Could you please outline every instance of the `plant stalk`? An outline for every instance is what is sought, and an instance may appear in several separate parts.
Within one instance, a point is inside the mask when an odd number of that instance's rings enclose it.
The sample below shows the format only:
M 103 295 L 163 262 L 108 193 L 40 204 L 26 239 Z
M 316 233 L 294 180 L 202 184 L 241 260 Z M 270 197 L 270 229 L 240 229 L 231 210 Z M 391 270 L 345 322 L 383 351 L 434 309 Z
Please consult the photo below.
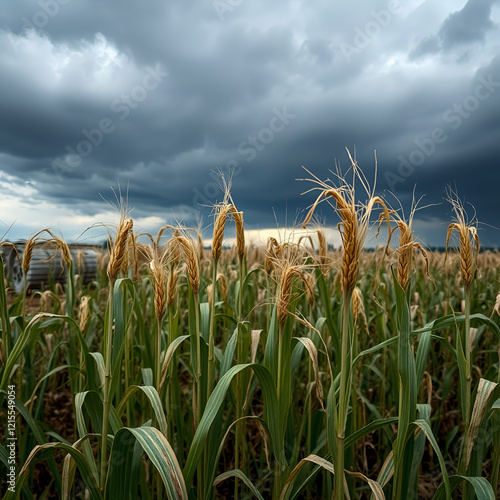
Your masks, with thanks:
M 105 348 L 104 354 L 105 356 L 105 368 L 103 407 L 101 455 L 100 478 L 100 488 L 103 495 L 104 493 L 106 478 L 107 454 L 107 442 L 108 422 L 110 402 L 110 396 L 109 398 L 112 371 L 111 366 L 111 353 L 112 345 L 113 323 L 113 292 L 115 280 L 111 280 L 109 284 L 108 309 L 107 328 L 105 332 L 105 340 L 104 338 Z
M 343 297 L 341 338 L 341 354 L 340 361 L 341 365 L 339 395 L 337 420 L 336 441 L 335 480 L 335 496 L 336 500 L 342 500 L 344 497 L 344 465 L 345 443 L 345 433 L 351 386 L 352 331 L 350 314 L 352 297 L 352 292 L 344 292 Z

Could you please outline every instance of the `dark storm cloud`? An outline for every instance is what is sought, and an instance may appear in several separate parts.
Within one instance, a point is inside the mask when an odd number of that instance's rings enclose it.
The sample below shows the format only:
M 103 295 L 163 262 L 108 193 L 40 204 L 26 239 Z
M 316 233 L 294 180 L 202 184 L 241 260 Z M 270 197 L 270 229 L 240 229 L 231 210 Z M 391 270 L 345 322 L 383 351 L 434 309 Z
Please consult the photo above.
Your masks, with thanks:
M 193 224 L 198 210 L 206 219 L 211 205 L 222 197 L 216 170 L 233 174 L 232 194 L 249 227 L 274 227 L 276 218 L 281 225 L 295 221 L 297 210 L 303 210 L 314 200 L 314 193 L 300 195 L 312 186 L 294 179 L 306 177 L 302 164 L 323 179 L 337 163 L 345 170 L 350 166 L 345 148 L 355 151 L 359 163 L 372 177 L 377 149 L 380 191 L 391 190 L 408 205 L 415 185 L 432 202 L 441 201 L 447 183 L 452 182 L 494 222 L 494 202 L 498 188 L 498 120 L 500 75 L 491 37 L 494 15 L 493 2 L 469 2 L 458 12 L 455 4 L 376 1 L 367 6 L 337 5 L 324 1 L 269 4 L 265 2 L 152 2 L 124 6 L 122 2 L 110 1 L 96 7 L 74 1 L 9 2 L 0 15 L 0 95 L 4 96 L 0 118 L 0 168 L 14 184 L 9 195 L 25 186 L 33 207 L 48 202 L 82 215 L 97 215 L 104 205 L 99 195 L 112 200 L 111 186 L 127 190 L 135 216 L 177 217 Z M 447 214 L 442 206 L 429 209 L 421 232 L 434 244 Z M 420 159 L 417 150 L 440 127 L 447 135 L 421 163 L 401 172 L 401 156 L 407 161 Z M 451 52 L 454 46 L 465 47 L 470 58 L 455 61 L 410 57 L 417 53 Z M 475 102 L 471 99 L 481 78 L 493 78 L 489 99 Z M 473 183 L 467 181 L 472 164 L 477 175 Z M 338 221 L 325 209 L 326 220 L 334 224 Z M 500 242 L 494 232 L 491 241 Z
M 410 55 L 412 59 L 418 58 L 427 54 L 433 54 L 442 51 L 446 52 L 470 43 L 477 42 L 484 42 L 487 33 L 493 29 L 496 25 L 490 18 L 492 7 L 498 0 L 468 0 L 464 7 L 460 10 L 450 14 L 442 24 L 437 34 L 433 36 L 424 38 Z

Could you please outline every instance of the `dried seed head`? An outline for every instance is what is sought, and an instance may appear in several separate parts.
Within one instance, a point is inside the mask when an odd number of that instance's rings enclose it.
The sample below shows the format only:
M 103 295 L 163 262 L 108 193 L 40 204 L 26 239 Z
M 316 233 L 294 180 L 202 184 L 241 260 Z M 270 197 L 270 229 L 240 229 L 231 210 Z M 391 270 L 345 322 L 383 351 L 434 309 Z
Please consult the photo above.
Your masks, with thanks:
M 273 260 L 281 258 L 281 247 L 275 238 L 269 237 L 267 241 L 265 257 L 265 267 L 266 273 L 270 276 L 274 268 Z
M 166 306 L 166 274 L 164 265 L 159 258 L 154 258 L 149 264 L 149 271 L 153 281 L 154 299 L 155 311 L 157 318 L 161 320 L 165 314 Z
M 198 243 L 199 262 L 201 267 L 203 266 L 204 258 L 204 247 L 202 235 L 200 231 L 196 229 L 195 233 L 196 232 Z
M 167 242 L 165 252 L 168 256 L 168 261 L 172 263 L 175 267 L 179 264 L 182 256 L 182 250 L 176 237 L 180 236 L 180 232 L 176 229 L 173 234 L 173 237 Z
M 55 247 L 61 250 L 61 257 L 65 264 L 69 267 L 71 263 L 71 254 L 67 243 L 61 238 L 56 236 L 48 229 L 43 229 L 27 240 L 24 250 L 22 263 L 23 271 L 25 275 L 29 272 L 32 258 L 33 250 L 37 243 L 41 242 L 45 245 Z M 47 233 L 51 238 L 40 237 L 42 233 Z M 49 260 L 53 257 L 49 257 Z
M 127 219 L 123 217 L 119 224 L 115 240 L 113 242 L 110 254 L 110 258 L 107 269 L 107 273 L 108 277 L 111 281 L 115 281 L 123 267 L 127 254 L 127 243 L 133 227 L 133 223 L 132 219 Z
M 480 247 L 479 239 L 476 226 L 471 223 L 468 223 L 464 207 L 458 198 L 456 194 L 449 190 L 448 193 L 448 200 L 452 205 L 455 216 L 455 221 L 448 226 L 446 245 L 446 253 L 447 253 L 449 241 L 454 230 L 458 231 L 460 246 L 460 258 L 461 278 L 465 289 L 468 290 L 476 274 L 477 266 L 477 258 Z M 474 241 L 474 250 L 471 236 Z
M 368 323 L 366 315 L 362 293 L 358 286 L 353 290 L 352 303 L 352 310 L 354 319 L 357 321 L 361 318 L 365 329 L 368 334 L 369 332 Z
M 354 319 L 359 318 L 360 314 L 364 313 L 364 305 L 361 290 L 357 287 L 356 287 L 353 292 L 352 305 L 352 311 Z
M 138 276 L 139 261 L 138 254 L 138 248 L 137 241 L 138 235 L 133 233 L 132 230 L 129 237 L 129 243 L 127 246 L 127 258 L 123 260 L 126 261 L 128 265 L 122 271 L 125 275 L 129 267 L 132 267 L 132 273 L 134 277 Z
M 197 295 L 199 291 L 200 281 L 198 262 L 196 256 L 192 240 L 189 239 L 183 236 L 177 236 L 175 237 L 184 256 L 187 266 L 187 270 L 189 282 L 194 295 Z
M 312 307 L 314 305 L 315 301 L 315 297 L 314 292 L 315 284 L 314 279 L 312 275 L 307 273 L 302 273 L 301 276 L 305 286 L 305 289 L 309 305 Z
M 289 313 L 289 308 L 292 295 L 292 288 L 293 280 L 296 275 L 301 276 L 305 268 L 303 263 L 305 254 L 304 248 L 294 243 L 285 242 L 280 246 L 276 241 L 271 240 L 269 257 L 272 261 L 278 275 L 277 284 L 277 307 L 279 324 L 283 325 Z
M 399 244 L 398 271 L 398 281 L 402 289 L 406 290 L 408 285 L 413 254 L 413 244 L 412 232 L 408 224 L 402 221 L 398 221 L 398 226 L 400 231 Z
M 50 290 L 46 290 L 41 294 L 40 301 L 40 309 L 41 311 L 50 312 L 51 309 L 54 304 L 59 300 L 57 296 Z
M 55 237 L 53 236 L 51 240 L 49 240 L 49 242 L 53 242 L 61 251 L 62 255 L 62 258 L 67 267 L 70 267 L 72 259 L 71 258 L 71 254 L 67 243 L 61 238 Z
M 29 271 L 32 257 L 33 249 L 36 243 L 36 236 L 33 237 L 29 239 L 28 239 L 25 245 L 22 264 L 24 274 L 26 277 Z
M 82 333 L 85 329 L 88 322 L 88 320 L 90 316 L 90 309 L 89 305 L 90 297 L 88 296 L 83 296 L 80 303 L 79 310 L 79 324 L 80 330 Z
M 419 250 L 425 265 L 425 271 L 428 277 L 432 281 L 429 274 L 429 260 L 426 252 L 420 244 L 414 241 L 412 228 L 414 215 L 417 209 L 418 202 L 414 200 L 408 221 L 406 221 L 395 211 L 391 211 L 391 215 L 396 223 L 396 227 L 392 230 L 391 234 L 397 229 L 399 229 L 399 246 L 397 250 L 398 259 L 397 272 L 397 280 L 402 289 L 406 291 L 408 287 L 412 269 L 415 262 L 414 249 Z
M 370 217 L 375 205 L 380 205 L 383 211 L 383 216 L 387 222 L 390 232 L 390 220 L 389 213 L 384 201 L 380 198 L 374 195 L 374 190 L 368 190 L 368 182 L 349 153 L 353 170 L 353 181 L 350 185 L 345 179 L 338 175 L 341 186 L 337 188 L 333 188 L 329 185 L 315 178 L 314 181 L 321 186 L 321 193 L 312 206 L 303 223 L 304 228 L 312 219 L 315 209 L 323 198 L 333 197 L 336 203 L 336 209 L 342 221 L 338 226 L 343 245 L 342 268 L 342 290 L 345 295 L 351 295 L 356 285 L 359 265 L 360 253 L 364 244 L 370 221 Z M 354 182 L 357 178 L 360 181 L 369 197 L 368 202 L 364 205 L 355 202 Z
M 231 205 L 231 212 L 233 216 L 235 222 L 236 230 L 236 244 L 238 256 L 241 261 L 245 256 L 246 251 L 244 231 L 243 218 L 243 213 L 237 211 L 233 205 Z
M 462 224 L 453 223 L 448 227 L 446 249 L 448 246 L 449 240 L 454 229 L 458 230 L 460 243 L 460 258 L 461 276 L 462 282 L 466 288 L 469 288 L 472 281 L 475 275 L 477 263 L 477 255 L 479 251 L 479 239 L 475 227 L 469 226 Z M 469 235 L 472 235 L 475 241 L 475 251 L 474 253 Z
M 212 294 L 213 286 L 214 285 L 210 284 L 206 286 L 206 291 L 208 299 L 209 308 L 212 308 Z
M 280 325 L 284 324 L 289 313 L 289 308 L 292 292 L 292 285 L 294 276 L 300 273 L 300 266 L 292 266 L 287 264 L 282 271 L 278 288 L 278 296 L 277 300 L 278 314 L 278 321 Z
M 217 281 L 219 284 L 219 288 L 221 297 L 224 302 L 227 302 L 228 296 L 228 287 L 227 280 L 225 275 L 221 273 L 219 273 L 217 277 Z
M 221 254 L 224 235 L 225 226 L 229 209 L 229 205 L 224 203 L 217 208 L 215 220 L 213 233 L 212 250 L 212 258 L 214 261 L 218 261 Z
M 496 312 L 500 317 L 500 293 L 498 293 L 496 297 L 495 305 L 494 306 L 493 313 Z
M 323 274 L 327 274 L 328 268 L 327 245 L 324 231 L 322 229 L 318 229 L 317 232 L 318 241 L 319 245 L 318 250 L 318 255 L 320 264 L 320 268 Z
M 172 268 L 170 274 L 169 272 L 168 281 L 168 291 L 167 300 L 169 305 L 172 305 L 174 303 L 175 299 L 177 280 L 177 272 L 175 268 Z
M 311 236 L 309 235 L 301 235 L 297 243 L 300 246 L 303 240 L 308 241 L 311 247 L 312 251 L 314 251 L 314 244 Z

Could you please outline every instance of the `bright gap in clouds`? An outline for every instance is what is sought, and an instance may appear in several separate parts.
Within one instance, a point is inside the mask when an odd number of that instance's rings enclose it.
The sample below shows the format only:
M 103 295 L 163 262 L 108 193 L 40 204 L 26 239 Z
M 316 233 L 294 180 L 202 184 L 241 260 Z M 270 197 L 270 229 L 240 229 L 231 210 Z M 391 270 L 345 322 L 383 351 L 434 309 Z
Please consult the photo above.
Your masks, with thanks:
M 112 229 L 119 221 L 119 214 L 110 206 L 99 203 L 102 208 L 97 210 L 93 215 L 85 214 L 80 210 L 48 201 L 37 197 L 36 184 L 27 182 L 21 183 L 16 179 L 0 171 L 0 187 L 2 194 L 0 201 L 0 233 L 4 239 L 14 241 L 20 239 L 26 239 L 40 230 L 46 228 L 57 231 L 68 241 L 76 240 L 97 243 L 102 242 L 108 236 L 108 228 Z M 132 214 L 136 231 L 153 233 L 165 223 L 164 219 L 156 215 L 136 217 Z

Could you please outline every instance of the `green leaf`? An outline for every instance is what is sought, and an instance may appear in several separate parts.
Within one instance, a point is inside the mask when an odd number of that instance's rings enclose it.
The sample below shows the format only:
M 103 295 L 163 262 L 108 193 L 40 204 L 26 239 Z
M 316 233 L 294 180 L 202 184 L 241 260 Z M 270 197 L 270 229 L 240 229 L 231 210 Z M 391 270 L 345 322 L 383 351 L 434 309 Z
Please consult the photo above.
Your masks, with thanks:
M 39 452 L 47 449 L 52 450 L 59 449 L 69 453 L 76 464 L 80 472 L 82 478 L 89 490 L 92 500 L 102 500 L 98 486 L 95 481 L 94 476 L 85 457 L 82 452 L 78 451 L 74 446 L 70 446 L 63 443 L 46 443 L 42 445 L 36 445 L 31 452 L 23 466 L 19 472 L 16 481 L 15 493 L 8 491 L 3 500 L 12 500 L 18 498 L 23 484 L 27 477 L 31 463 Z
M 424 432 L 432 446 L 438 458 L 438 459 L 443 477 L 443 482 L 447 500 L 451 500 L 451 493 L 450 484 L 447 472 L 446 465 L 438 444 L 432 431 L 428 423 L 425 420 L 419 419 L 414 422 L 414 425 L 420 428 Z
M 251 368 L 259 379 L 265 402 L 265 420 L 270 432 L 274 454 L 276 459 L 284 466 L 284 456 L 283 445 L 279 438 L 280 434 L 279 425 L 278 404 L 275 384 L 268 370 L 263 366 L 259 364 L 246 364 L 232 367 L 228 371 L 218 382 L 208 401 L 192 442 L 184 469 L 184 476 L 187 484 L 191 484 L 192 482 L 198 461 L 203 451 L 206 440 L 212 424 L 215 418 L 224 402 L 225 396 L 233 378 L 241 371 Z
M 5 389 L 11 376 L 11 372 L 17 360 L 27 345 L 33 341 L 40 331 L 34 327 L 40 319 L 47 317 L 54 318 L 64 321 L 74 327 L 77 332 L 80 342 L 82 350 L 87 353 L 88 349 L 77 324 L 72 318 L 65 316 L 58 315 L 50 313 L 37 313 L 32 319 L 18 338 L 5 364 L 0 385 L 0 389 Z
M 164 436 L 167 436 L 167 423 L 166 418 L 159 395 L 155 388 L 152 386 L 141 386 L 135 385 L 128 388 L 117 409 L 117 414 L 120 416 L 126 408 L 126 403 L 133 395 L 139 391 L 142 391 L 148 398 L 154 411 L 155 416 L 160 428 L 160 430 Z
M 473 486 L 478 500 L 495 500 L 495 494 L 489 482 L 485 478 L 479 477 L 469 477 L 457 475 L 449 477 L 449 483 L 452 492 L 458 487 L 461 482 L 466 481 Z M 433 497 L 433 500 L 440 500 L 444 498 L 446 494 L 445 489 L 445 484 L 441 484 Z
M 221 474 L 215 478 L 213 485 L 215 487 L 222 482 L 230 477 L 234 477 L 239 479 L 244 482 L 246 486 L 250 489 L 254 496 L 260 500 L 265 500 L 249 479 L 241 470 L 237 469 L 232 469 L 234 470 L 227 471 Z
M 135 442 L 140 445 L 159 473 L 165 487 L 167 496 L 171 500 L 187 500 L 188 496 L 184 479 L 175 453 L 165 437 L 159 430 L 152 427 L 143 426 L 139 428 L 123 428 L 118 431 L 113 441 L 113 446 L 111 451 L 108 478 L 106 483 L 105 498 L 110 500 L 119 499 L 128 499 L 133 500 L 137 498 L 138 477 L 141 464 L 141 454 Z

